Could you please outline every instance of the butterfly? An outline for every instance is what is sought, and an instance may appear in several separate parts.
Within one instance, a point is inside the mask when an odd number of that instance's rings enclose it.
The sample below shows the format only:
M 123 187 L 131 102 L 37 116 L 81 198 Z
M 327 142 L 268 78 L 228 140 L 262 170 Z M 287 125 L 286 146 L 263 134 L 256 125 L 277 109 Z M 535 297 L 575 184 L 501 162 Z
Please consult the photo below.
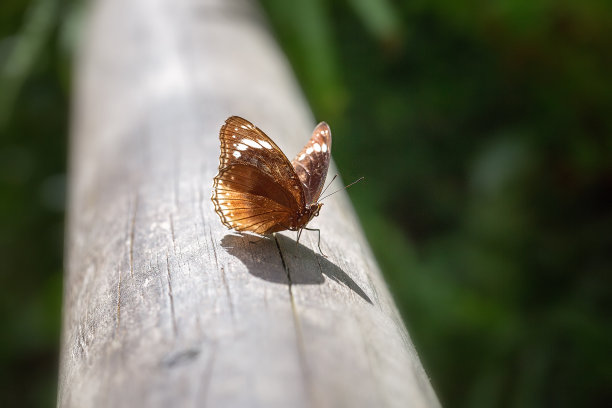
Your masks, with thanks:
M 321 122 L 315 128 L 309 141 L 298 155 L 291 162 L 277 145 L 262 131 L 247 120 L 237 116 L 231 116 L 226 120 L 219 133 L 221 148 L 219 170 L 214 179 L 212 201 L 216 212 L 225 226 L 239 232 L 249 232 L 261 235 L 265 235 L 285 230 L 298 231 L 298 240 L 302 231 L 311 220 L 318 215 L 323 204 L 319 200 L 330 163 L 331 151 L 331 132 L 327 123 Z M 319 251 L 320 249 L 320 230 L 314 230 L 319 232 Z

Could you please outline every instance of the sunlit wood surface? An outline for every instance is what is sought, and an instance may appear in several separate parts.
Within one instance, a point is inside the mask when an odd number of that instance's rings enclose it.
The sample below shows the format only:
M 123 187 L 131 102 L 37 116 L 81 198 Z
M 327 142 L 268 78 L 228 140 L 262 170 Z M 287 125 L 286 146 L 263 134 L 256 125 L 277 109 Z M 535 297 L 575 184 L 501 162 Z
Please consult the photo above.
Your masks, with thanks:
M 71 147 L 69 217 L 67 228 L 65 291 L 59 397 L 60 407 L 434 407 L 439 405 L 344 192 L 329 198 L 311 226 L 321 229 L 324 258 L 318 253 L 316 233 L 305 231 L 298 246 L 293 233 L 257 241 L 232 234 L 222 225 L 210 202 L 212 180 L 217 171 L 219 151 L 218 130 L 227 117 L 235 114 L 247 118 L 271 136 L 290 158 L 301 149 L 316 123 L 288 65 L 254 3 L 239 1 L 102 0 L 92 3 L 77 63 Z M 349 141 L 335 141 L 335 150 Z M 368 188 L 367 182 L 355 188 Z

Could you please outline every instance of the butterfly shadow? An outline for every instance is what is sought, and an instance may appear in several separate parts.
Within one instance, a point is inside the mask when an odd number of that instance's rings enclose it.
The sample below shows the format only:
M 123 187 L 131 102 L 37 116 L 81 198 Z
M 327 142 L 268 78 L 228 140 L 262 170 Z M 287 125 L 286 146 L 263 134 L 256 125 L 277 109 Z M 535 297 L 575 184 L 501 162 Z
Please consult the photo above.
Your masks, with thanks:
M 256 238 L 251 236 L 227 234 L 221 241 L 221 245 L 227 252 L 240 260 L 247 268 L 250 274 L 261 279 L 271 282 L 289 285 L 303 284 L 308 285 L 323 284 L 326 277 L 342 284 L 349 288 L 367 302 L 372 304 L 371 300 L 353 279 L 340 268 L 321 255 L 292 239 L 280 234 L 264 238 Z

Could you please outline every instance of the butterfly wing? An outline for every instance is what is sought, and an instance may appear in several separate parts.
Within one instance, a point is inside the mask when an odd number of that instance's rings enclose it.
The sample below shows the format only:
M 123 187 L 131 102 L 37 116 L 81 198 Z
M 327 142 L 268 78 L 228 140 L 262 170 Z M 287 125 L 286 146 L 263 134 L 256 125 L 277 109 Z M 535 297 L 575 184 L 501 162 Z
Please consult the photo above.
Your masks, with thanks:
M 315 128 L 309 141 L 298 155 L 293 159 L 292 164 L 303 186 L 306 203 L 311 204 L 317 202 L 322 190 L 329 167 L 331 154 L 331 132 L 327 123 L 321 122 Z
M 305 207 L 304 191 L 298 177 L 289 161 L 280 149 L 265 133 L 243 118 L 232 116 L 226 120 L 220 131 L 221 151 L 219 172 L 214 180 L 212 200 L 215 206 L 215 210 L 226 227 L 240 231 L 247 231 L 263 234 L 289 229 L 293 217 Z

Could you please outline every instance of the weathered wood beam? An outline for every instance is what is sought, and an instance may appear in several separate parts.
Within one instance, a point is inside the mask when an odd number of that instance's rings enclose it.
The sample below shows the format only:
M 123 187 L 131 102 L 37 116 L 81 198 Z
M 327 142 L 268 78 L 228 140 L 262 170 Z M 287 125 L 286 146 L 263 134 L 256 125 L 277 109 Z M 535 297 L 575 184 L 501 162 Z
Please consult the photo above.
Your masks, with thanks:
M 322 230 L 322 248 L 329 258 L 319 256 L 315 233 L 305 232 L 297 246 L 294 234 L 257 242 L 229 233 L 220 222 L 209 199 L 219 156 L 218 130 L 226 117 L 236 114 L 247 118 L 263 129 L 292 157 L 307 140 L 315 122 L 286 62 L 263 22 L 255 3 L 233 0 L 99 0 L 93 4 L 78 62 L 71 145 L 70 188 L 61 364 L 58 405 L 62 407 L 168 407 L 191 406 L 232 407 L 433 407 L 439 405 L 346 196 L 343 192 L 327 202 L 313 225 Z

